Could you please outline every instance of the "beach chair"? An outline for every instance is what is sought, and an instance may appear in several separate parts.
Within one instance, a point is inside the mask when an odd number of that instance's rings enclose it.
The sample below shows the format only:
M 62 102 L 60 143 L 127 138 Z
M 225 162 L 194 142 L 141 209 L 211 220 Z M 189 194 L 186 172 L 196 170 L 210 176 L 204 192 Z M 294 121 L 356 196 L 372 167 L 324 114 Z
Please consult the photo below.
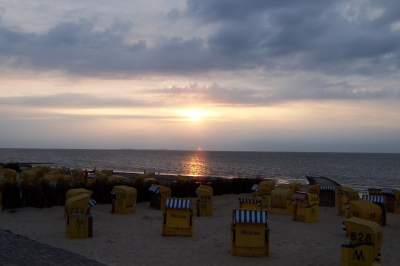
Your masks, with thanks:
M 269 256 L 269 250 L 270 236 L 269 232 L 267 210 L 250 210 L 234 209 L 232 212 L 231 235 L 231 255 L 248 256 Z
M 281 212 L 292 215 L 293 211 L 293 204 L 292 197 L 294 193 L 293 189 L 285 188 L 277 188 L 277 189 L 271 191 L 271 213 L 277 213 Z
M 197 209 L 197 216 L 212 216 L 212 199 L 213 191 L 212 187 L 204 185 L 200 185 L 196 190 L 196 194 L 198 195 L 197 204 L 196 203 Z
M 65 210 L 66 216 L 65 232 L 68 238 L 72 239 L 79 238 L 85 238 L 92 237 L 92 214 L 87 214 L 88 212 L 90 197 L 87 193 L 83 193 L 78 195 L 70 197 L 66 202 Z
M 383 232 L 381 227 L 377 223 L 354 217 L 346 219 L 344 222 L 350 243 L 341 245 L 341 266 L 361 266 L 380 265 L 380 254 L 383 238 Z
M 387 214 L 386 208 L 385 197 L 382 195 L 363 195 L 362 198 L 363 200 L 367 200 L 372 202 L 376 204 L 381 208 L 382 212 L 382 218 L 380 224 L 381 226 L 385 226 L 386 224 L 386 220 Z
M 319 199 L 318 194 L 315 194 L 303 192 L 298 191 L 294 193 L 292 197 L 293 203 L 293 220 L 296 221 L 302 221 L 308 223 L 313 223 L 318 222 L 318 213 Z
M 112 211 L 110 212 L 117 214 L 123 214 L 134 213 L 136 209 L 137 194 L 137 190 L 135 188 L 124 185 L 119 185 L 121 186 L 114 186 L 114 191 L 117 199 L 113 199 L 112 204 Z
M 335 205 L 336 197 L 336 187 L 333 185 L 320 185 L 320 190 L 319 194 L 320 202 L 319 206 L 332 207 L 336 206 Z
M 382 211 L 380 207 L 372 202 L 367 200 L 357 200 L 355 201 L 350 201 L 349 204 L 349 209 L 348 213 L 349 217 L 355 217 L 375 222 L 379 224 L 381 223 L 382 217 Z
M 352 201 L 360 200 L 360 197 L 358 193 L 353 190 L 350 190 L 346 188 L 341 188 L 339 191 L 338 196 L 337 194 L 338 199 L 336 202 L 338 206 L 338 213 L 339 215 L 343 215 L 346 217 L 350 217 L 349 214 L 349 202 Z
M 192 203 L 190 199 L 173 198 L 167 198 L 165 201 L 165 210 L 163 213 L 163 223 L 162 236 L 193 236 L 193 224 L 194 226 L 193 214 Z
M 150 194 L 150 207 L 156 209 L 161 210 L 165 210 L 165 201 L 166 199 L 171 197 L 171 191 L 169 187 L 167 187 L 159 185 L 152 184 L 149 188 Z
M 253 185 L 252 189 L 253 191 L 252 196 L 253 198 L 261 200 L 262 206 L 263 209 L 267 209 L 267 211 L 270 207 L 271 201 L 271 191 L 274 190 L 275 186 L 275 181 L 263 181 L 258 184 Z
M 383 188 L 381 191 L 381 194 L 385 197 L 386 207 L 387 212 L 394 213 L 400 213 L 400 191 L 396 189 Z
M 380 188 L 368 188 L 368 195 L 381 195 L 381 193 L 382 189 Z
M 84 194 L 88 195 L 90 200 L 91 194 L 92 196 L 92 191 L 84 188 L 76 188 L 74 189 L 69 189 L 66 193 L 65 201 L 65 205 L 64 218 L 66 218 L 67 213 L 68 215 L 67 206 L 67 201 L 72 197 Z M 90 212 L 90 207 L 88 207 L 87 210 L 86 214 L 89 214 Z

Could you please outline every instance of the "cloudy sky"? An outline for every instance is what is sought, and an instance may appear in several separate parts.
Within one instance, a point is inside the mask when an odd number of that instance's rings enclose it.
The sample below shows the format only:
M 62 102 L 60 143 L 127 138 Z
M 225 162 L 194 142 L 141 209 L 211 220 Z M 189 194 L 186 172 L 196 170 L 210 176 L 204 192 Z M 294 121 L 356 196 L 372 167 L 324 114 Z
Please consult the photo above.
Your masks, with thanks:
M 162 0 L 96 1 L 80 0 L 68 1 L 40 0 L 24 1 L 0 0 L 0 148 L 7 148 L 174 149 L 181 150 L 284 151 L 364 152 L 400 152 L 400 2 L 391 0 L 372 1 L 366 0 L 321 1 L 275 0 Z

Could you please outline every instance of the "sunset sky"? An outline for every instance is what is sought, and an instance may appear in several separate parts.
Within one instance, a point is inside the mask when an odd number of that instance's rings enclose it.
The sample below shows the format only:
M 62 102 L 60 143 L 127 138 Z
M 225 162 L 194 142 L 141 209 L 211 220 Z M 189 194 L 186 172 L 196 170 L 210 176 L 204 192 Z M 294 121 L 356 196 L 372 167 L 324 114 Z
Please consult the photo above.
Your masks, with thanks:
M 0 0 L 0 148 L 169 149 L 186 150 L 263 151 L 345 152 L 400 152 L 400 1 L 345 0 L 341 1 L 255 0 L 213 0 L 77 1 L 32 0 L 28 1 Z

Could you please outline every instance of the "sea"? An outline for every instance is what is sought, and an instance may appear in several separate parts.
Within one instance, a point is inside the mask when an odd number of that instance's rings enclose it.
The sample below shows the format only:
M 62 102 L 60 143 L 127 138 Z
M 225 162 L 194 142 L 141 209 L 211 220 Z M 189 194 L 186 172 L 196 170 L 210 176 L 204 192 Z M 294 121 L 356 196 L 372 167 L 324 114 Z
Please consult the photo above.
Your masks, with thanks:
M 396 153 L 331 153 L 309 152 L 258 152 L 212 151 L 148 150 L 120 149 L 112 150 L 90 149 L 8 149 L 2 148 L 0 152 L 0 163 L 23 163 L 45 165 L 52 167 L 60 167 L 88 169 L 111 169 L 117 172 L 131 172 L 136 173 L 151 172 L 172 175 L 203 176 L 233 178 L 264 178 L 273 179 L 280 183 L 297 182 L 304 184 L 308 183 L 305 176 L 323 176 L 331 179 L 344 186 L 350 186 L 360 193 L 367 193 L 368 188 L 393 188 L 400 189 L 400 154 Z

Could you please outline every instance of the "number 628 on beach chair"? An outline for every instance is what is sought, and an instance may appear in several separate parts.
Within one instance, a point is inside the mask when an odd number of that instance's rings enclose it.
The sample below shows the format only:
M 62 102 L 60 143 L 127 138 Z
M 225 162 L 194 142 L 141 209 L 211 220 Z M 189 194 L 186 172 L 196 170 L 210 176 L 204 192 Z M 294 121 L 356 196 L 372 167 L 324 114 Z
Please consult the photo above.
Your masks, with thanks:
M 269 237 L 268 218 L 266 210 L 252 210 L 234 209 L 232 212 L 231 237 L 231 255 L 250 256 L 269 256 Z

